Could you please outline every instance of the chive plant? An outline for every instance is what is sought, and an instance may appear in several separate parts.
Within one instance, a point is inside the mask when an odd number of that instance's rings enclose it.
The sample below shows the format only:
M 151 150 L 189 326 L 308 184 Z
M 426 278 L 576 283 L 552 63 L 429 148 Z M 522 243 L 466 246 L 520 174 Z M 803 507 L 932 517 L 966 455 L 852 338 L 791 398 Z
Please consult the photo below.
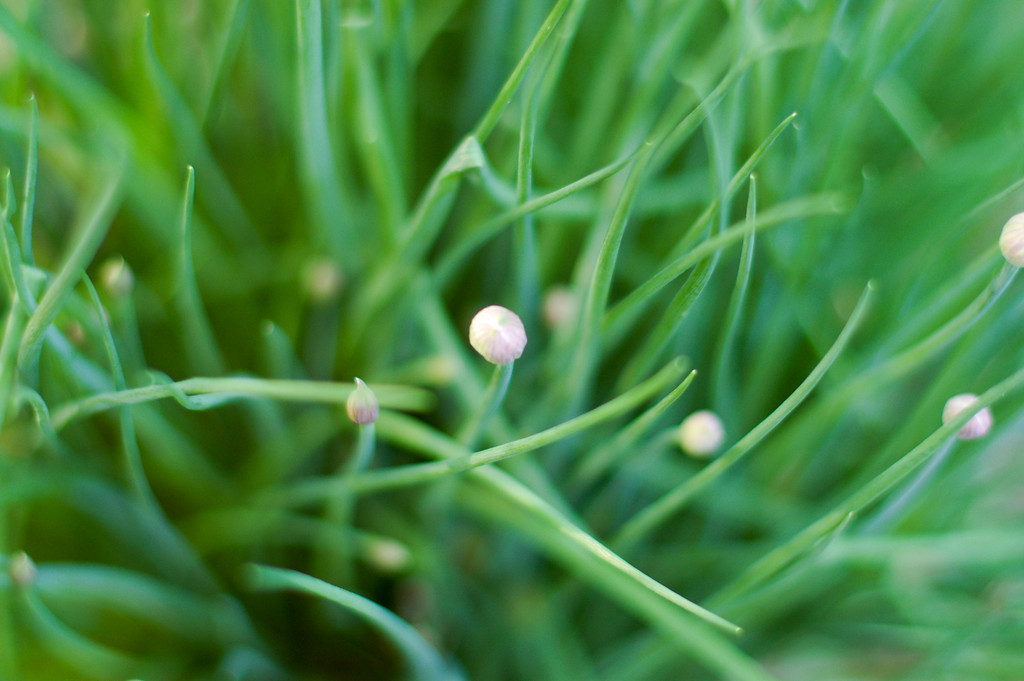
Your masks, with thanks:
M 1015 1 L 521 0 L 235 0 L 219 3 L 125 0 L 1 0 L 0 17 L 0 680 L 266 681 L 348 679 L 595 681 L 1024 678 L 1023 486 L 1024 348 L 1019 344 L 1024 186 L 1019 144 L 1024 100 L 1016 67 L 1024 30 Z

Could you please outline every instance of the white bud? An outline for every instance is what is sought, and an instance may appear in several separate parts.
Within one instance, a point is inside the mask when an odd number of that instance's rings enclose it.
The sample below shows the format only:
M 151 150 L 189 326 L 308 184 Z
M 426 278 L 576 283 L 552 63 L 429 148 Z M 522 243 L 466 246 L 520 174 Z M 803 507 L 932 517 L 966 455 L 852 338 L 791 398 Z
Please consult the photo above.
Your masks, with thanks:
M 379 404 L 374 394 L 360 378 L 355 378 L 356 388 L 348 397 L 346 401 L 346 410 L 349 417 L 354 423 L 361 425 L 373 424 L 379 418 Z
M 469 338 L 471 346 L 488 361 L 497 365 L 506 365 L 520 357 L 527 343 L 527 337 L 521 320 L 514 312 L 501 306 L 491 305 L 480 310 L 473 318 L 469 330 Z
M 26 553 L 22 552 L 18 552 L 11 557 L 8 567 L 8 572 L 13 583 L 21 587 L 29 587 L 35 583 L 38 573 L 36 566 Z
M 99 270 L 99 279 L 103 287 L 117 298 L 124 298 L 130 295 L 134 286 L 134 277 L 130 268 L 122 257 L 115 256 L 104 261 Z
M 724 427 L 720 419 L 714 412 L 707 410 L 703 410 L 692 413 L 680 424 L 678 436 L 679 443 L 683 450 L 693 456 L 700 457 L 709 457 L 721 447 L 724 441 L 725 435 Z
M 1017 267 L 1024 267 L 1024 213 L 1018 213 L 1010 218 L 1003 227 L 999 241 L 999 247 L 1005 259 L 1011 264 Z
M 957 438 L 967 440 L 980 438 L 987 434 L 992 427 L 993 419 L 990 409 L 985 407 L 974 414 L 957 433 Z M 978 400 L 977 396 L 969 393 L 954 396 L 945 403 L 942 414 L 942 420 L 944 424 L 954 419 L 958 414 L 974 405 Z
M 576 315 L 578 306 L 576 297 L 568 287 L 562 286 L 554 286 L 547 291 L 544 297 L 542 307 L 543 318 L 549 329 L 556 330 L 571 322 Z
M 308 262 L 303 271 L 303 285 L 310 298 L 316 302 L 329 302 L 334 299 L 341 290 L 343 283 L 342 271 L 333 260 L 325 258 L 318 258 Z
M 368 547 L 367 559 L 376 567 L 383 572 L 392 574 L 404 571 L 411 563 L 412 555 L 404 545 L 391 539 L 380 539 L 372 542 Z

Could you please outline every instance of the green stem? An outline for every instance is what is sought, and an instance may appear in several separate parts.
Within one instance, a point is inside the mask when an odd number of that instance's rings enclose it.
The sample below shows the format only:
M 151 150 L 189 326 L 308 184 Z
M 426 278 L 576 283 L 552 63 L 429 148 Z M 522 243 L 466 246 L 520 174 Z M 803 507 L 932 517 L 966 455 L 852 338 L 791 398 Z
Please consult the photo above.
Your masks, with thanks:
M 352 524 L 356 498 L 352 491 L 351 479 L 367 468 L 373 456 L 376 440 L 374 423 L 359 426 L 355 450 L 346 465 L 340 467 L 334 478 L 338 482 L 337 493 L 328 498 L 324 516 L 327 526 L 320 538 L 319 553 L 319 573 L 330 576 L 341 583 L 348 584 L 353 582 L 352 558 L 353 554 L 352 536 L 344 531 Z
M 122 165 L 114 174 L 113 178 L 92 205 L 84 218 L 79 238 L 69 252 L 57 275 L 53 278 L 27 323 L 18 356 L 18 362 L 20 366 L 33 368 L 36 364 L 46 331 L 59 312 L 64 302 L 80 279 L 99 247 L 111 223 L 120 193 L 124 169 Z
M 549 445 L 605 422 L 631 410 L 682 377 L 686 364 L 678 358 L 646 381 L 603 405 L 570 420 L 529 436 L 471 454 L 463 447 L 451 448 L 437 441 L 432 452 L 440 461 L 388 468 L 356 476 L 350 482 L 354 490 L 362 494 L 381 490 L 426 483 L 451 474 L 485 466 Z M 297 504 L 316 500 L 335 494 L 338 487 L 337 480 L 329 479 L 302 482 L 284 490 L 273 498 L 279 503 Z M 393 427 L 393 414 L 382 414 L 379 422 L 384 429 Z M 692 379 L 688 376 L 683 382 L 684 386 Z
M 485 430 L 489 422 L 497 412 L 506 395 L 511 379 L 514 365 L 514 361 L 507 364 L 496 366 L 487 389 L 476 410 L 460 429 L 456 439 L 468 448 L 473 448 Z
M 203 409 L 222 404 L 231 399 L 259 397 L 286 401 L 343 404 L 355 388 L 355 384 L 283 379 L 266 379 L 251 377 L 238 376 L 218 378 L 197 377 L 175 382 L 161 383 L 143 387 L 98 394 L 63 405 L 54 410 L 52 419 L 55 430 L 59 431 L 71 421 L 122 405 L 173 398 L 189 409 Z M 422 389 L 392 385 L 374 385 L 374 391 L 381 406 L 385 408 L 415 411 L 428 409 L 433 403 L 433 395 Z M 214 399 L 190 399 L 190 396 L 207 396 Z
M 445 681 L 452 678 L 445 662 L 439 653 L 420 634 L 417 630 L 389 610 L 366 598 L 308 575 L 296 571 L 260 565 L 250 564 L 246 566 L 245 579 L 253 590 L 262 591 L 289 590 L 309 594 L 334 603 L 357 615 L 375 627 L 388 638 L 403 655 L 415 681 Z
M 30 109 L 30 119 L 28 133 L 28 147 L 26 157 L 26 176 L 21 208 L 20 231 L 21 250 L 24 262 L 31 265 L 34 261 L 32 239 L 32 231 L 38 164 L 38 105 L 34 95 L 29 99 Z
M 473 131 L 473 136 L 483 143 L 493 130 L 541 47 L 552 32 L 572 0 L 558 0 L 537 32 L 510 76 L 504 84 L 490 106 Z

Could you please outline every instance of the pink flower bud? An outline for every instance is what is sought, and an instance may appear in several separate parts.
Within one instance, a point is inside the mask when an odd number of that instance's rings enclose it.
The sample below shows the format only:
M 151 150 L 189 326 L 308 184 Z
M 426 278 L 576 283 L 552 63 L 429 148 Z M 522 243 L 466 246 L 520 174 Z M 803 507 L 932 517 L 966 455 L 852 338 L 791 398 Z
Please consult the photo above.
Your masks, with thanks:
M 480 310 L 471 321 L 469 332 L 469 340 L 473 348 L 488 361 L 497 365 L 506 365 L 520 357 L 527 343 L 527 336 L 521 320 L 515 313 L 508 309 L 497 305 L 491 305 Z
M 974 414 L 960 430 L 957 434 L 957 438 L 967 440 L 980 438 L 987 434 L 992 427 L 993 419 L 990 409 L 985 407 Z M 959 413 L 975 404 L 978 400 L 977 396 L 972 394 L 961 394 L 951 398 L 945 403 L 942 414 L 942 420 L 944 424 L 954 419 Z
M 379 418 L 379 404 L 374 394 L 360 378 L 355 378 L 356 388 L 348 397 L 346 401 L 346 410 L 349 417 L 353 422 L 359 425 L 366 425 L 374 423 Z

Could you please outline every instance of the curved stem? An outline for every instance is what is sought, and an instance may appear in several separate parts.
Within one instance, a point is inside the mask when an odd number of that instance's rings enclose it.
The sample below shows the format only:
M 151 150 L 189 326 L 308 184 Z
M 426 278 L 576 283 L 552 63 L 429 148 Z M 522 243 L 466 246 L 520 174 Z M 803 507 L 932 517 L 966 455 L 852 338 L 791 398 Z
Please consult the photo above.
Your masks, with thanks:
M 514 365 L 514 361 L 507 364 L 496 366 L 489 385 L 476 411 L 463 425 L 460 429 L 456 439 L 468 448 L 473 448 L 503 401 L 510 383 Z

